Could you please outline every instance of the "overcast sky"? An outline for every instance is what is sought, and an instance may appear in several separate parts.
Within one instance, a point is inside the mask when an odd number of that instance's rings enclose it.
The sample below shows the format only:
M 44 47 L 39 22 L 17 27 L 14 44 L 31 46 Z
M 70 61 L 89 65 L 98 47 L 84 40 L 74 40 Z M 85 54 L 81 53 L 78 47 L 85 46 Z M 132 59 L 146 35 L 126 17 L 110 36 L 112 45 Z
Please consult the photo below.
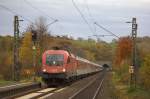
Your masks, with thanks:
M 25 0 L 30 3 L 35 7 L 41 10 L 45 13 L 42 13 L 34 9 L 27 3 L 23 0 L 0 0 L 0 35 L 13 35 L 13 16 L 16 14 L 13 14 L 2 8 L 1 5 L 5 6 L 14 11 L 18 14 L 23 16 L 25 18 L 23 22 L 21 22 L 20 29 L 20 31 L 23 31 L 30 22 L 29 23 L 26 19 L 34 21 L 36 19 L 41 16 L 44 16 L 47 20 L 47 24 L 48 24 L 54 21 L 53 20 L 47 16 L 53 17 L 55 19 L 59 20 L 59 21 L 49 27 L 49 31 L 52 31 L 53 36 L 54 35 L 62 35 L 64 34 L 75 37 L 75 38 L 79 37 L 88 38 L 88 36 L 90 36 L 94 34 L 101 35 L 109 35 L 108 33 L 93 24 L 95 21 L 101 25 L 105 27 L 114 33 L 119 36 L 125 36 L 130 35 L 131 31 L 131 24 L 124 23 L 127 21 L 131 21 L 133 16 L 137 18 L 138 28 L 138 36 L 150 36 L 150 31 L 149 33 L 150 27 L 150 0 L 74 0 L 74 1 L 88 22 L 93 31 L 95 31 L 93 34 L 89 27 L 81 17 L 81 16 L 77 10 L 74 6 L 72 2 L 72 0 Z M 101 37 L 102 40 L 111 40 L 116 37 Z

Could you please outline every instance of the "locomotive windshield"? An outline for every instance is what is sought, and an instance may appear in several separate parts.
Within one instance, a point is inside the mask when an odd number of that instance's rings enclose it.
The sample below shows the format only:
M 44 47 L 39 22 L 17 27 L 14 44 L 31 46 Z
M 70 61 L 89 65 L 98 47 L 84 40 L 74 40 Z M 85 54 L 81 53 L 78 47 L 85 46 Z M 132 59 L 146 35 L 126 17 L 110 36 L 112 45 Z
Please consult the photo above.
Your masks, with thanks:
M 46 64 L 50 66 L 62 66 L 64 62 L 63 63 L 64 59 L 64 56 L 60 54 L 50 54 L 46 56 Z

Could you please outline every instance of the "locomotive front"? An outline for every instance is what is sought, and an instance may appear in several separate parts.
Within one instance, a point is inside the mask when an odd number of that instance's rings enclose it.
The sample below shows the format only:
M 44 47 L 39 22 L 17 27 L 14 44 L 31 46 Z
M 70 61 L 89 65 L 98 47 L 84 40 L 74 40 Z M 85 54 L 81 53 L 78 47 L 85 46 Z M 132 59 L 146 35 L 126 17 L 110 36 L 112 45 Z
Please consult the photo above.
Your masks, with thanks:
M 44 53 L 42 57 L 42 77 L 44 80 L 57 79 L 64 79 L 66 76 L 66 70 L 67 54 L 69 54 L 65 51 L 59 50 L 49 50 L 45 52 Z

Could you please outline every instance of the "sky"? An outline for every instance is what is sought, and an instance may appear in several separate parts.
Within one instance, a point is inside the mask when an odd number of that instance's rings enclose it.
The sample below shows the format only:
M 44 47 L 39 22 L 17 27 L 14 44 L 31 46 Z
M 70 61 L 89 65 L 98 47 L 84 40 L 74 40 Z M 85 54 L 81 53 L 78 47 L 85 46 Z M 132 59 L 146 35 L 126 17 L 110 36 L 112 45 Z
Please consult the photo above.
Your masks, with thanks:
M 120 37 L 125 36 L 131 35 L 131 24 L 127 24 L 126 22 L 128 21 L 132 21 L 132 18 L 135 17 L 137 18 L 138 30 L 138 36 L 150 36 L 149 28 L 150 24 L 150 0 L 73 0 L 75 4 L 80 11 L 82 13 L 80 14 L 73 4 L 72 0 L 0 0 L 0 31 L 0 35 L 13 35 L 13 18 L 15 14 L 16 14 L 23 16 L 18 18 L 25 20 L 22 22 L 20 22 L 20 31 L 23 32 L 27 26 L 31 23 L 29 20 L 33 22 L 38 18 L 41 16 L 46 18 L 46 24 L 48 24 L 54 21 L 53 19 L 57 19 L 58 21 L 48 27 L 51 32 L 52 35 L 66 35 L 71 36 L 75 38 L 81 37 L 87 39 L 88 37 L 97 38 L 92 35 L 111 35 L 94 24 L 94 22 L 96 22 L 109 30 L 115 34 Z M 110 41 L 113 39 L 118 39 L 113 36 L 106 36 L 104 37 L 100 37 L 101 40 Z M 4 6 L 14 11 L 16 13 L 12 13 L 1 7 L 2 6 Z M 85 20 L 81 17 L 81 14 L 84 16 Z M 39 9 L 34 9 L 33 7 L 37 8 Z

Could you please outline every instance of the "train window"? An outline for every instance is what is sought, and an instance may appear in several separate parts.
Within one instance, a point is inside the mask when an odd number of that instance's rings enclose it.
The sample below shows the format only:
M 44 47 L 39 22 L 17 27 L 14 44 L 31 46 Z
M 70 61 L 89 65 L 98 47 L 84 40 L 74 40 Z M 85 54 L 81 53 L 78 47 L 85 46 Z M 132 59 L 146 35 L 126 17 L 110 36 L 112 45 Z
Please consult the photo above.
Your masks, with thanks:
M 50 54 L 46 55 L 46 64 L 50 66 L 62 66 L 64 62 L 64 55 L 60 54 Z

